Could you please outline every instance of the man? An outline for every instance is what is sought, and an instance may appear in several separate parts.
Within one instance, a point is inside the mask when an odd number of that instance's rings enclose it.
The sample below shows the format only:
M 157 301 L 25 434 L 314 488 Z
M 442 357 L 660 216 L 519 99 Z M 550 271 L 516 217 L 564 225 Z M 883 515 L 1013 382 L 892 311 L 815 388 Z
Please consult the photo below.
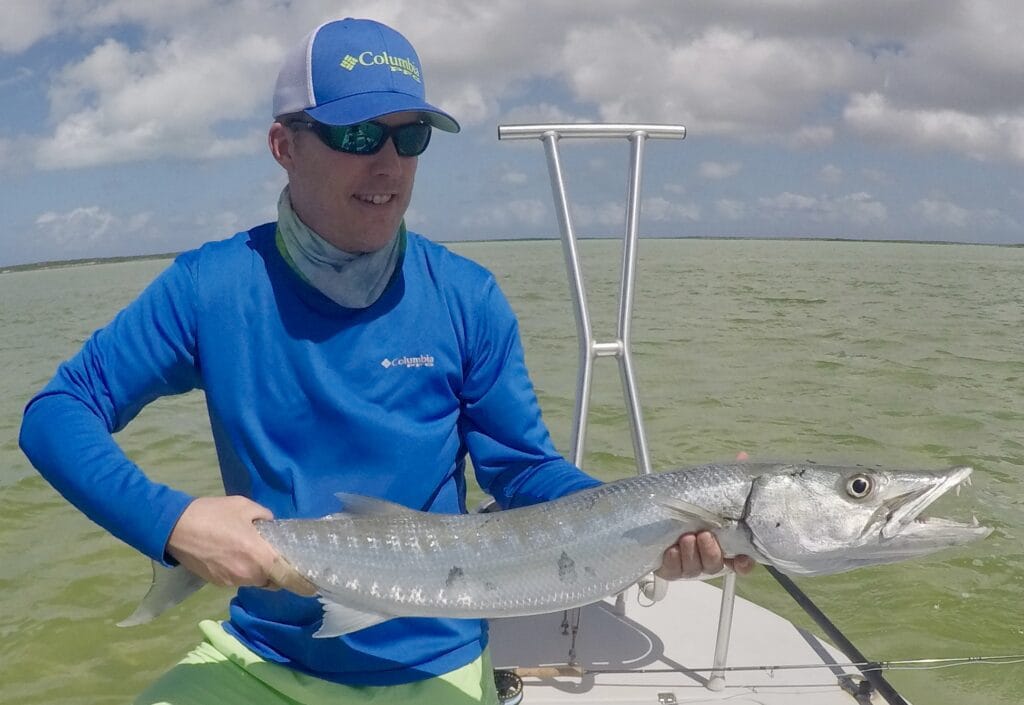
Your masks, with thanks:
M 402 35 L 374 21 L 346 19 L 321 25 L 287 56 L 276 85 L 269 149 L 288 176 L 276 221 L 184 254 L 105 328 L 97 332 L 27 407 L 20 442 L 33 463 L 60 492 L 101 526 L 157 561 L 181 564 L 212 583 L 239 588 L 225 623 L 203 622 L 204 643 L 141 696 L 138 703 L 307 702 L 493 702 L 494 689 L 486 656 L 486 625 L 476 620 L 397 619 L 337 638 L 313 639 L 321 615 L 311 587 L 254 530 L 253 521 L 275 517 L 318 517 L 338 510 L 335 492 L 377 496 L 414 508 L 440 512 L 465 512 L 464 460 L 469 454 L 480 486 L 507 508 L 543 501 L 598 484 L 554 451 L 527 375 L 513 313 L 488 271 L 405 229 L 403 217 L 411 198 L 416 166 L 434 128 L 457 133 L 455 119 L 425 101 L 419 57 Z M 122 453 L 111 437 L 155 397 L 203 388 L 227 497 L 194 497 L 152 481 Z M 721 570 L 724 561 L 713 535 L 687 536 L 667 552 L 661 574 L 671 578 Z

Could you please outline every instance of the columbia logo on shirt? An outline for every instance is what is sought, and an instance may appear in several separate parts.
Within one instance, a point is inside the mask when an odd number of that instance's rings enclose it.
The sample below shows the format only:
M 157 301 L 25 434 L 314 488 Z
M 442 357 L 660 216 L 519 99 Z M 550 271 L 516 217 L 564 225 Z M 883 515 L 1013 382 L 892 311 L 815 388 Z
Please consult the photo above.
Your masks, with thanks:
M 423 367 L 434 367 L 434 358 L 430 355 L 421 355 L 414 357 L 405 356 L 391 359 L 386 358 L 379 363 L 386 369 L 393 367 L 404 367 L 408 368 Z

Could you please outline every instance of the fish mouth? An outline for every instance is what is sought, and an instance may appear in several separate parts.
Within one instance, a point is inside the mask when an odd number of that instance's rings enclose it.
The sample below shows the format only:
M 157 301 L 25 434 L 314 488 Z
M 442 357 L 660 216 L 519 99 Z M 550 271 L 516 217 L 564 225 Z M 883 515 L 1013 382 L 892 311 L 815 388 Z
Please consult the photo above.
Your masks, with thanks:
M 925 509 L 951 489 L 956 488 L 957 495 L 962 485 L 970 485 L 971 467 L 954 467 L 942 475 L 936 475 L 933 483 L 919 489 L 904 493 L 884 503 L 881 510 L 887 512 L 880 536 L 885 540 L 896 539 L 913 539 L 960 543 L 965 543 L 989 534 L 992 529 L 979 525 L 975 517 L 970 524 L 943 518 L 921 516 Z

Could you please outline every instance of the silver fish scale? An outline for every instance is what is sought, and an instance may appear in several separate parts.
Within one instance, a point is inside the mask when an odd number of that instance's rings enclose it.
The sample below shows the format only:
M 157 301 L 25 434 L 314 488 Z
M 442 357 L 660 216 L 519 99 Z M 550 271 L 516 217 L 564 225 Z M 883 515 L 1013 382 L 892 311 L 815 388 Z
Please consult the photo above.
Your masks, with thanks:
M 667 497 L 698 504 L 708 510 L 726 516 L 742 510 L 750 482 L 749 473 L 739 466 L 710 466 L 682 472 L 656 474 L 610 483 L 556 500 L 509 512 L 457 515 L 414 512 L 371 514 L 338 514 L 326 519 L 260 522 L 259 529 L 263 536 L 331 600 L 355 608 L 399 616 L 493 617 L 508 614 L 540 613 L 587 604 L 623 589 L 660 564 L 663 551 L 682 533 L 699 527 L 698 523 L 682 521 L 657 500 Z

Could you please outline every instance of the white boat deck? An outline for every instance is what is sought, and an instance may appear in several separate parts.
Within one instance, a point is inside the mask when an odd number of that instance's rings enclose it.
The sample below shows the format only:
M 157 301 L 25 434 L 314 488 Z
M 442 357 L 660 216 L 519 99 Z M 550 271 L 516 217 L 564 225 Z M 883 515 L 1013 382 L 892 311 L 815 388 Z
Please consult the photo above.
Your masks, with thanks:
M 576 664 L 584 669 L 584 674 L 555 675 L 551 667 L 566 666 L 572 636 L 563 633 L 563 613 L 491 621 L 491 648 L 495 668 L 517 669 L 523 679 L 523 705 L 554 705 L 564 703 L 613 703 L 617 705 L 727 702 L 737 705 L 780 705 L 784 704 L 851 705 L 884 702 L 876 693 L 873 700 L 855 697 L 840 686 L 839 676 L 853 675 L 855 685 L 863 677 L 854 669 L 835 666 L 793 670 L 758 670 L 725 672 L 725 687 L 717 692 L 708 688 L 709 670 L 713 661 L 721 594 L 718 588 L 695 580 L 672 583 L 665 599 L 650 606 L 640 605 L 636 587 L 626 592 L 623 615 L 617 615 L 614 598 L 583 608 L 576 644 Z M 848 659 L 833 647 L 777 615 L 746 600 L 736 598 L 728 666 L 767 666 L 847 663 Z M 592 673 L 599 670 L 624 672 Z M 547 668 L 539 673 L 529 669 Z

